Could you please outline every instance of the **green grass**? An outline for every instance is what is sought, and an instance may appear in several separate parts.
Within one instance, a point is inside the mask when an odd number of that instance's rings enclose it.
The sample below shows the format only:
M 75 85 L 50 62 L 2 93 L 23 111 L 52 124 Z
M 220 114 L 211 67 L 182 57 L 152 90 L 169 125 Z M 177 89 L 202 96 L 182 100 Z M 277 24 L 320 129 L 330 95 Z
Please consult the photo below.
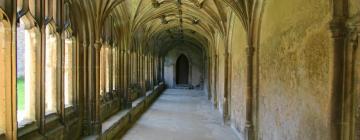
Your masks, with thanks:
M 18 110 L 24 110 L 24 108 L 25 92 L 24 78 L 17 78 L 17 104 Z

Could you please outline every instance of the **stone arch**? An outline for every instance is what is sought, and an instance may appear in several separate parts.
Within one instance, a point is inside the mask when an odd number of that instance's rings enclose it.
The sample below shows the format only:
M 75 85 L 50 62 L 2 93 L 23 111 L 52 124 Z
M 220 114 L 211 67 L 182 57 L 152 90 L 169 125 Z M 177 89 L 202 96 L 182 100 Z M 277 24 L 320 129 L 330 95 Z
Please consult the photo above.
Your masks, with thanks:
M 183 54 L 181 54 L 177 59 L 175 66 L 176 65 L 175 73 L 176 77 L 176 84 L 179 85 L 187 85 L 191 82 L 188 80 L 192 80 L 188 77 L 190 77 L 190 73 L 191 69 L 190 63 L 187 57 Z
M 174 60 L 173 67 L 173 83 L 175 88 L 177 85 L 177 76 L 176 78 L 177 72 L 177 63 L 178 59 L 182 56 L 185 56 L 187 58 L 189 66 L 188 81 L 189 79 L 187 86 L 190 86 L 192 82 L 192 75 L 191 70 L 192 72 L 192 66 L 193 62 L 190 56 L 185 52 L 182 52 L 177 54 L 172 58 L 174 58 L 175 62 Z
M 64 31 L 65 37 L 64 51 L 63 55 L 65 61 L 63 65 L 64 73 L 63 78 L 64 76 L 64 82 L 63 80 L 64 85 L 63 89 L 64 91 L 65 107 L 73 106 L 76 102 L 75 95 L 76 85 L 75 87 L 76 75 L 76 63 L 76 57 L 78 53 L 78 51 L 76 43 L 76 38 L 73 34 L 73 31 L 70 25 L 67 25 Z
M 18 127 L 22 127 L 27 124 L 39 119 L 36 119 L 36 113 L 40 110 L 36 105 L 36 101 L 40 98 L 36 93 L 40 93 L 40 81 L 41 74 L 39 70 L 41 66 L 40 64 L 41 60 L 40 36 L 40 32 L 35 21 L 29 11 L 21 16 L 18 17 L 20 23 L 18 26 L 17 31 L 16 62 L 17 62 L 16 67 L 17 91 L 17 115 Z
M 60 94 L 57 89 L 59 88 L 57 82 L 59 78 L 60 70 L 59 72 L 60 64 L 61 53 L 60 46 L 60 39 L 59 35 L 56 31 L 56 25 L 55 23 L 52 19 L 46 26 L 46 32 L 45 59 L 45 108 L 46 114 L 52 113 L 56 113 L 58 105 L 57 104 L 57 98 L 62 96 L 58 96 Z

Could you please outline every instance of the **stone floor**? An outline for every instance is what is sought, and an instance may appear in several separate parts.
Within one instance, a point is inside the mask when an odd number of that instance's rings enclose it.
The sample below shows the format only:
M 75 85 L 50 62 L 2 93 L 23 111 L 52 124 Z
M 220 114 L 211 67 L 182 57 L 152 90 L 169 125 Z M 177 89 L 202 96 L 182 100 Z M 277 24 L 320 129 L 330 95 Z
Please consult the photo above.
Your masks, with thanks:
M 239 139 L 232 129 L 228 126 L 223 124 L 221 114 L 213 109 L 211 104 L 207 99 L 203 91 L 196 90 L 174 89 L 168 89 L 163 94 L 125 135 L 122 139 L 125 140 L 237 140 Z

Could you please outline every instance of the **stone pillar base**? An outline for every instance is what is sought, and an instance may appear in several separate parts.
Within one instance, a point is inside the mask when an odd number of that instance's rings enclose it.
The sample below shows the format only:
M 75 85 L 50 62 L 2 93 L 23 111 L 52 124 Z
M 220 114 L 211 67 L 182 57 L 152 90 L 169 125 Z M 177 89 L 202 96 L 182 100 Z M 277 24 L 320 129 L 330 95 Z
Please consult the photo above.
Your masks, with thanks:
M 254 129 L 252 125 L 247 124 L 245 130 L 245 140 L 254 140 Z

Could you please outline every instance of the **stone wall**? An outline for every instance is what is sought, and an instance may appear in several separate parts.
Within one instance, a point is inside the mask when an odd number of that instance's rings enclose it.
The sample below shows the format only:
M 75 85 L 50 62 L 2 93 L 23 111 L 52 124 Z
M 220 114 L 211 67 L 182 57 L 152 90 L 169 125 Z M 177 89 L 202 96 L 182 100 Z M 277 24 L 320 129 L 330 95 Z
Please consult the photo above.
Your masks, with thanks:
M 329 74 L 329 55 L 333 45 L 329 28 L 329 23 L 331 19 L 331 3 L 327 0 L 294 0 L 290 1 L 286 0 L 271 0 L 266 1 L 261 29 L 259 56 L 259 111 L 258 129 L 259 139 L 274 140 L 317 140 L 330 139 L 329 119 L 330 115 Z
M 351 17 L 360 16 L 360 1 L 358 0 L 349 0 L 349 16 Z
M 230 65 L 229 70 L 230 68 L 231 77 L 229 77 L 231 89 L 230 90 L 230 119 L 233 126 L 241 135 L 244 133 L 244 129 L 246 116 L 246 81 L 246 49 L 247 45 L 246 38 L 246 33 L 239 19 L 233 14 L 231 24 L 231 30 L 229 34 L 229 48 L 231 53 L 230 60 Z
M 202 51 L 195 47 L 191 46 L 175 46 L 173 49 L 168 52 L 165 56 L 164 68 L 164 72 L 165 82 L 168 87 L 173 88 L 176 86 L 175 79 L 176 75 L 175 71 L 176 67 L 176 62 L 178 58 L 181 54 L 184 54 L 188 59 L 190 64 L 191 70 L 191 72 L 189 72 L 191 79 L 189 79 L 189 83 L 196 88 L 200 88 L 202 89 L 204 85 L 204 73 L 203 68 L 204 70 L 204 64 L 203 55 Z
M 225 84 L 224 84 L 226 79 L 228 79 L 225 76 L 225 48 L 224 39 L 218 35 L 216 45 L 217 45 L 218 53 L 218 60 L 216 60 L 218 65 L 217 66 L 216 70 L 217 82 L 217 89 L 216 93 L 218 98 L 217 99 L 218 104 L 218 108 L 221 113 L 223 113 L 224 100 Z

